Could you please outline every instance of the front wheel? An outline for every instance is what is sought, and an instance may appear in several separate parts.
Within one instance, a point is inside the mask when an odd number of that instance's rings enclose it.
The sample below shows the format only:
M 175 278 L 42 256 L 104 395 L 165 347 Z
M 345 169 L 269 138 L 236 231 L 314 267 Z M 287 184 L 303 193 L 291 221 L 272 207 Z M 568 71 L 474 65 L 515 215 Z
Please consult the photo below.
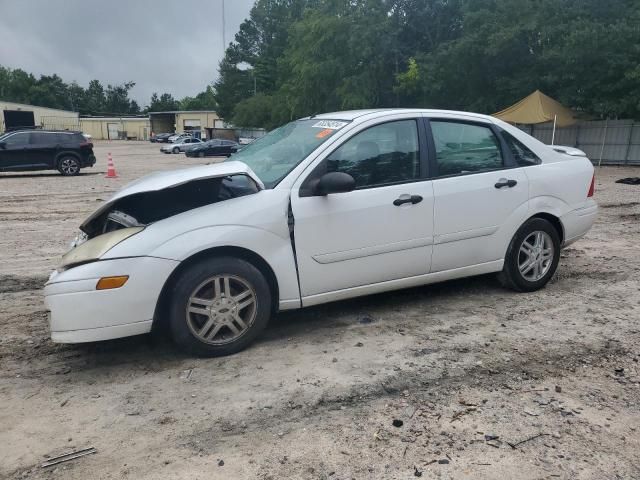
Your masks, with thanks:
M 236 353 L 251 344 L 267 325 L 271 312 L 271 297 L 269 285 L 260 271 L 250 263 L 240 259 L 229 257 L 219 257 L 202 261 L 189 267 L 177 278 L 173 288 L 169 322 L 172 335 L 178 345 L 191 353 L 202 356 L 221 356 Z
M 175 154 L 178 154 L 180 151 L 178 147 L 174 147 L 176 148 L 173 148 L 172 152 Z
M 544 287 L 556 271 L 560 256 L 560 239 L 558 233 L 552 224 L 544 219 L 534 217 L 521 226 L 514 236 L 508 248 L 503 269 L 499 275 L 499 279 L 503 285 L 516 291 L 529 292 L 537 290 Z

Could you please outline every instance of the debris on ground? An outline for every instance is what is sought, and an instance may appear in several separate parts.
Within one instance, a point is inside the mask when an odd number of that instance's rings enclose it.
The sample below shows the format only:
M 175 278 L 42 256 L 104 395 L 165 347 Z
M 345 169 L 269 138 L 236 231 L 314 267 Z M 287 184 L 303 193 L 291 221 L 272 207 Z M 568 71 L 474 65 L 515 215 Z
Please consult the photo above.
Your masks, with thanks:
M 632 185 L 640 185 L 640 177 L 629 177 L 625 178 L 622 178 L 618 180 L 616 180 L 616 183 Z
M 41 464 L 41 468 L 45 468 L 62 463 L 66 462 L 88 455 L 97 453 L 96 447 L 89 447 L 83 449 L 70 452 L 50 458 L 45 462 Z

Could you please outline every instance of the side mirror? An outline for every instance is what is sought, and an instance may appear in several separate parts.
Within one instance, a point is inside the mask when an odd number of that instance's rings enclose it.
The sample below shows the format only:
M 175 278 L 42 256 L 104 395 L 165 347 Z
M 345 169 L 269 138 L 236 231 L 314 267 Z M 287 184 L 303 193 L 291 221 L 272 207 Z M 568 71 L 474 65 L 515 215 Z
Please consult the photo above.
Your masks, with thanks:
M 322 196 L 335 193 L 341 193 L 353 191 L 355 188 L 355 179 L 349 174 L 342 172 L 331 172 L 323 175 L 318 181 L 313 192 L 317 195 L 322 195 Z

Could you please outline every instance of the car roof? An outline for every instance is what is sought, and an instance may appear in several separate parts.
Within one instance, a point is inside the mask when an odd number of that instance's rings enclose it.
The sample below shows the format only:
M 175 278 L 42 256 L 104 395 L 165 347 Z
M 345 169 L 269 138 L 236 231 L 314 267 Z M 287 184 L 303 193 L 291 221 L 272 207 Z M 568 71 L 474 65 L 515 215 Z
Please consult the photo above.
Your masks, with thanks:
M 352 121 L 357 119 L 372 118 L 372 117 L 403 113 L 418 113 L 428 115 L 456 115 L 494 121 L 496 118 L 486 115 L 477 113 L 460 111 L 437 109 L 420 109 L 398 108 L 382 108 L 380 109 L 371 109 L 353 110 L 324 113 L 304 118 L 307 119 L 327 119 Z
M 45 133 L 51 133 L 74 134 L 82 134 L 82 131 L 61 130 L 39 129 L 26 129 L 21 129 L 11 130 L 1 134 L 2 136 L 7 134 L 20 133 L 30 133 L 34 132 Z

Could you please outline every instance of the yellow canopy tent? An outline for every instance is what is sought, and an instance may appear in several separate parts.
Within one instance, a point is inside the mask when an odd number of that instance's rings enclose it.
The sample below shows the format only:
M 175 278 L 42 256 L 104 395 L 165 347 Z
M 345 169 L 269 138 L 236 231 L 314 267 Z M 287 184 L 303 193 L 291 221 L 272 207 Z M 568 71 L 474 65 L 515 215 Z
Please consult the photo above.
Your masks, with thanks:
M 553 121 L 552 145 L 554 143 L 556 125 L 561 127 L 571 125 L 575 123 L 574 114 L 571 110 L 565 107 L 561 104 L 538 90 L 513 105 L 499 112 L 493 114 L 493 116 L 507 122 L 525 124 L 535 124 Z

